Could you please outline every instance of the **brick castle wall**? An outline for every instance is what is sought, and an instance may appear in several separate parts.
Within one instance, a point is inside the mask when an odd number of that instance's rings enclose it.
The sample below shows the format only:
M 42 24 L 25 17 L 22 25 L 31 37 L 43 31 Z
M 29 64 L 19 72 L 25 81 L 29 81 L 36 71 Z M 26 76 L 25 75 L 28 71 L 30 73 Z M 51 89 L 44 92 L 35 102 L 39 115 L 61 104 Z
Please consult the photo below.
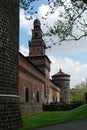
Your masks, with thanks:
M 37 104 L 33 105 L 27 104 L 21 104 L 21 111 L 23 115 L 29 115 L 34 114 L 40 112 L 42 112 L 43 111 L 42 104 Z
M 19 52 L 19 91 L 21 107 L 21 111 L 23 115 L 26 115 L 34 113 L 41 112 L 42 110 L 42 104 L 46 103 L 47 102 L 53 102 L 53 97 L 55 97 L 55 98 L 54 102 L 55 101 L 59 102 L 60 100 L 60 91 L 59 87 L 50 80 L 47 78 L 45 76 L 42 72 L 38 70 L 39 69 L 35 67 L 37 66 L 35 66 L 30 62 L 21 54 Z M 27 88 L 29 93 L 28 98 L 28 102 L 26 102 L 26 96 L 25 91 L 26 93 L 26 88 Z M 39 93 L 39 102 L 37 102 L 37 90 Z M 47 92 L 49 96 L 47 98 Z
M 18 39 L 19 33 L 19 7 L 18 9 L 19 0 L 14 0 L 16 1 L 10 0 L 0 0 L 0 130 L 11 130 L 15 128 L 19 128 L 20 127 L 22 123 L 21 120 L 21 116 L 19 104 L 18 89 L 18 43 L 19 37 Z
M 45 85 L 45 83 L 44 78 L 45 78 L 43 73 L 38 70 L 32 63 L 28 62 L 24 56 L 19 53 L 19 91 L 20 99 L 21 109 L 22 115 L 29 115 L 33 113 L 40 112 L 42 111 L 42 105 L 44 101 Z M 29 93 L 28 102 L 26 102 L 26 88 L 27 88 Z M 37 102 L 37 90 L 39 93 L 39 102 Z

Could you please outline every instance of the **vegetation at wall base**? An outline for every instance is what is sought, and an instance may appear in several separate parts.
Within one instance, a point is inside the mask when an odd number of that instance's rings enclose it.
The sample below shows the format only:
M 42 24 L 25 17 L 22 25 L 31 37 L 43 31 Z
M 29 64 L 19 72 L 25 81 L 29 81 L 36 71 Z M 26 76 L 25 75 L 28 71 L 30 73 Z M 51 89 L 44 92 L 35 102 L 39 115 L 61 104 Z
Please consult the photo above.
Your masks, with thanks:
M 54 125 L 63 123 L 72 121 L 77 120 L 83 119 L 87 119 L 87 104 L 85 104 L 81 106 L 69 111 L 56 111 L 48 112 L 50 111 L 44 112 L 42 112 L 40 113 L 27 116 L 25 116 L 23 117 L 23 121 L 24 127 L 21 129 L 17 129 L 20 130 L 33 130 L 33 129 L 42 127 Z
M 57 104 L 43 104 L 43 111 L 68 111 L 80 106 L 84 104 L 83 102 L 73 102 L 69 104 L 59 104 L 61 103 Z

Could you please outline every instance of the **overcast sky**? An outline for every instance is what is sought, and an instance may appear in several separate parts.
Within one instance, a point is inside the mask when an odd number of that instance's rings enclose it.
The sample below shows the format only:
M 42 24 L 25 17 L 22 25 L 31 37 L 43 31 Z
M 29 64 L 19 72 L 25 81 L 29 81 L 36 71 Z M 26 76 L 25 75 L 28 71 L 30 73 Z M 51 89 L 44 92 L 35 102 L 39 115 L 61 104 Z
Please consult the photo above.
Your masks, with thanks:
M 87 38 L 82 38 L 82 39 L 76 42 L 77 41 L 70 41 L 64 42 L 60 45 L 56 44 L 58 45 L 53 46 L 50 48 L 46 50 L 46 53 L 52 62 L 51 67 L 51 76 L 59 71 L 60 67 L 62 70 L 62 71 L 66 73 L 71 75 L 70 88 L 71 86 L 71 88 L 80 83 L 84 81 L 86 81 L 85 80 L 87 76 Z M 19 46 L 20 50 L 19 50 L 23 55 L 27 56 L 29 54 L 28 41 L 31 40 L 31 31 L 33 28 L 33 22 L 36 17 L 38 17 L 38 19 L 40 19 L 42 31 L 45 32 L 46 32 L 47 29 L 46 26 L 42 25 L 46 22 L 46 19 L 45 21 L 41 18 L 48 10 L 49 12 L 49 8 L 46 4 L 46 0 L 42 3 L 42 1 L 38 7 L 38 12 L 39 12 L 37 16 L 34 16 L 34 19 L 30 20 L 26 20 L 25 17 L 24 12 L 21 8 L 20 13 L 20 42 Z M 58 9 L 52 17 L 51 15 L 48 20 L 47 18 L 47 23 L 48 22 L 51 27 L 58 17 Z M 54 37 L 53 39 L 57 42 L 58 42 L 58 37 Z M 60 11 L 61 9 L 61 8 L 59 9 Z M 50 44 L 48 41 L 47 45 L 48 43 Z M 49 38 L 47 39 L 49 40 Z

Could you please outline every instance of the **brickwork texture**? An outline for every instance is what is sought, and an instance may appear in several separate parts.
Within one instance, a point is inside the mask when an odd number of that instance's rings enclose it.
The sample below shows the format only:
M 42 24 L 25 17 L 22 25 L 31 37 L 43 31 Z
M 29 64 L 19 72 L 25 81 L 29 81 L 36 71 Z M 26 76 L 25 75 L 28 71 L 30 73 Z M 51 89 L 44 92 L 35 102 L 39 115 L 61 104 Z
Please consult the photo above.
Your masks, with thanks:
M 33 113 L 33 114 L 39 112 L 43 111 L 42 110 L 42 104 L 46 103 L 47 102 L 53 102 L 53 97 L 55 97 L 54 101 L 58 101 L 59 103 L 60 95 L 60 90 L 57 85 L 52 82 L 47 78 L 45 77 L 44 73 L 41 72 L 37 67 L 27 60 L 26 59 L 23 55 L 19 53 L 19 91 L 20 99 L 21 109 L 21 113 L 24 115 L 29 115 Z M 28 101 L 26 101 L 26 87 L 28 90 Z M 39 92 L 39 100 L 37 103 L 37 92 Z M 48 92 L 49 96 L 47 98 L 47 94 Z
M 19 33 L 19 0 L 0 0 L 0 130 L 12 130 L 12 129 L 20 127 L 22 124 L 21 120 L 21 116 L 19 104 L 18 89 L 18 43 L 19 37 L 18 39 Z

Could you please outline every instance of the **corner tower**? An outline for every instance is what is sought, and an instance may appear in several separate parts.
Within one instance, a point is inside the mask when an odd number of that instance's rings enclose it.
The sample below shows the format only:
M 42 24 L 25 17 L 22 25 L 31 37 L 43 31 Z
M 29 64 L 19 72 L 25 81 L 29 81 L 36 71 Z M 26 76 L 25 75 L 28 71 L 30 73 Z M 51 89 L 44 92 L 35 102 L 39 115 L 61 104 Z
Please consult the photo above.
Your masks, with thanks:
M 60 102 L 63 103 L 70 103 L 70 75 L 67 74 L 63 72 L 62 71 L 60 68 L 59 72 L 52 76 L 52 80 L 59 86 L 61 91 L 60 92 Z
M 38 69 L 42 71 L 45 75 L 48 79 L 50 76 L 50 65 L 51 61 L 50 60 L 47 56 L 48 55 L 45 55 L 46 44 L 45 43 L 42 37 L 41 23 L 40 23 L 39 19 L 35 19 L 33 24 L 32 37 L 30 42 L 29 40 L 29 57 L 27 57 L 37 68 L 38 66 Z

